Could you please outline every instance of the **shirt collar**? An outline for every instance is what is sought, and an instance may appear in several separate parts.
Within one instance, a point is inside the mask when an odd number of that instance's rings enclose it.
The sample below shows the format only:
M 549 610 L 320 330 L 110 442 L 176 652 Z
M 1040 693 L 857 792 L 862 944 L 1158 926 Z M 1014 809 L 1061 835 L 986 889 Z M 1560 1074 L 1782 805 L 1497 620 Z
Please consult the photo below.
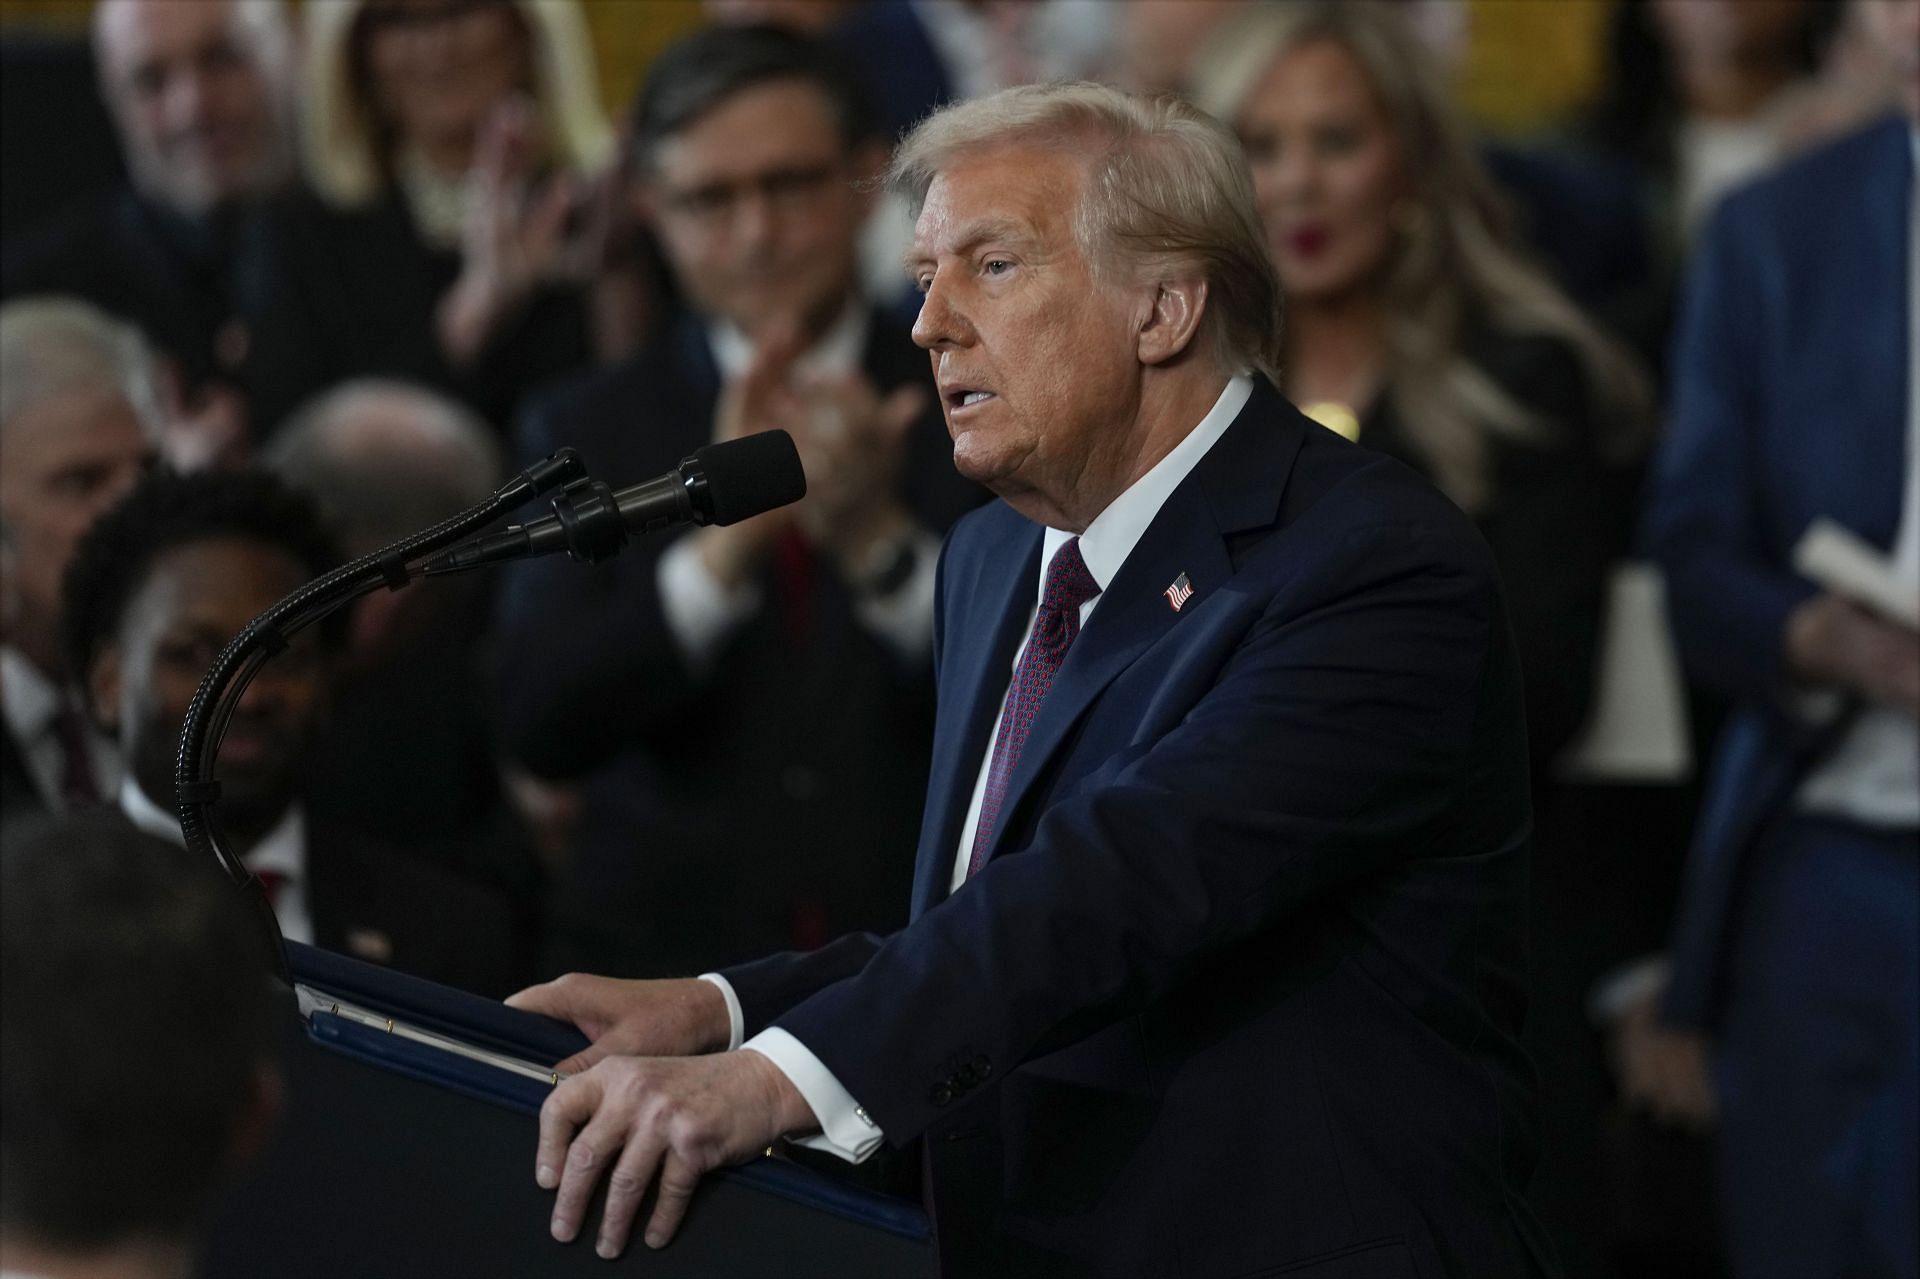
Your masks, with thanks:
M 10 646 L 0 646 L 0 707 L 4 708 L 5 721 L 21 742 L 35 741 L 45 732 L 58 715 L 61 704 L 61 691 L 25 654 Z
M 303 809 L 295 803 L 258 844 L 241 858 L 251 872 L 275 872 L 291 882 L 304 879 L 307 840 Z M 130 773 L 122 779 L 118 800 L 123 813 L 139 830 L 184 847 L 185 841 L 177 816 L 168 812 L 148 797 Z
M 1226 431 L 1252 396 L 1252 378 L 1247 374 L 1232 376 L 1208 413 L 1170 452 L 1110 503 L 1079 536 L 1081 555 L 1091 576 L 1103 592 L 1115 576 L 1171 494 Z M 1042 565 L 1050 564 L 1056 551 L 1075 535 L 1069 532 L 1048 527 L 1044 539 Z M 1041 589 L 1044 593 L 1045 571 L 1041 572 Z
M 829 376 L 849 374 L 860 370 L 870 328 L 868 313 L 858 298 L 852 298 L 815 344 L 794 360 L 793 371 L 801 376 Z M 715 360 L 724 380 L 733 381 L 744 375 L 751 366 L 754 354 L 754 343 L 739 329 L 727 321 L 713 321 L 706 329 Z

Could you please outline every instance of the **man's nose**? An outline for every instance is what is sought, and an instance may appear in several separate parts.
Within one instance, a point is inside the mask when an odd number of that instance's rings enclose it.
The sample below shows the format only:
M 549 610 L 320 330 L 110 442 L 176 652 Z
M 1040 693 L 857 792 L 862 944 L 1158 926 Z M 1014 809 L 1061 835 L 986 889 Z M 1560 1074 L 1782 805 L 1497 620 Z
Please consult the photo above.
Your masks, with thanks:
M 163 102 L 166 119 L 170 128 L 176 130 L 195 127 L 205 122 L 211 103 L 211 86 L 209 76 L 195 68 L 188 68 L 170 77 Z
M 778 215 L 775 209 L 773 195 L 761 187 L 755 186 L 739 193 L 732 211 L 732 235 L 739 245 L 751 247 L 763 247 L 776 238 L 778 226 Z
M 922 348 L 932 350 L 964 344 L 971 332 L 970 325 L 954 304 L 949 287 L 937 275 L 922 296 L 920 308 L 912 329 L 913 341 Z

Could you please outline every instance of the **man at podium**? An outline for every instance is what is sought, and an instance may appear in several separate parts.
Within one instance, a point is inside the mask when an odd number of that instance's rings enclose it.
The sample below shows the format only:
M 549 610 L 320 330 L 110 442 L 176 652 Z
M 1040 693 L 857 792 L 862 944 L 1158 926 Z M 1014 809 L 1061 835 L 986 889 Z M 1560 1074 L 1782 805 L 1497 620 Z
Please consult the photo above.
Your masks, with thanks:
M 1312 425 L 1274 391 L 1279 304 L 1244 161 L 1230 132 L 1184 104 L 1067 84 L 1016 89 L 937 112 L 902 142 L 890 178 L 919 210 L 909 267 L 923 295 L 914 340 L 930 353 L 959 469 L 1004 499 L 960 521 L 943 550 L 935 636 L 939 712 L 908 927 L 679 981 L 629 983 L 571 975 L 510 1002 L 573 1021 L 593 1040 L 543 1110 L 535 1178 L 557 1192 L 552 1233 L 573 1238 L 597 1183 L 608 1186 L 597 1246 L 617 1254 L 652 1186 L 646 1242 L 666 1244 L 701 1173 L 790 1137 L 853 1161 L 918 1140 L 944 1273 L 1520 1275 L 1552 1271 L 1551 1253 L 1522 1200 L 1536 1142 L 1531 1072 L 1519 1048 L 1529 785 L 1519 680 L 1493 564 L 1465 517 L 1412 473 Z

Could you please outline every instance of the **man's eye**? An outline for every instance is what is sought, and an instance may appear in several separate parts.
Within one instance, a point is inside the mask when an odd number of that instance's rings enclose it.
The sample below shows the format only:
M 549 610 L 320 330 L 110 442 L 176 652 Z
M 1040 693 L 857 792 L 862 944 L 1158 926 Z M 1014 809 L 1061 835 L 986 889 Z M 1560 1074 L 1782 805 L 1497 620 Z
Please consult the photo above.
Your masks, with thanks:
M 160 663 L 178 669 L 203 670 L 212 664 L 221 646 L 210 638 L 204 637 L 164 640 L 155 646 L 155 655 Z
M 920 294 L 924 295 L 930 290 L 932 279 L 931 275 L 921 274 L 915 276 L 913 282 L 916 289 Z
M 110 482 L 112 477 L 112 468 L 95 465 L 88 465 L 68 468 L 57 473 L 48 481 L 48 490 L 64 499 L 83 500 L 98 492 Z
M 992 259 L 984 263 L 983 270 L 990 275 L 1001 275 L 1012 268 L 1012 262 L 1002 259 Z

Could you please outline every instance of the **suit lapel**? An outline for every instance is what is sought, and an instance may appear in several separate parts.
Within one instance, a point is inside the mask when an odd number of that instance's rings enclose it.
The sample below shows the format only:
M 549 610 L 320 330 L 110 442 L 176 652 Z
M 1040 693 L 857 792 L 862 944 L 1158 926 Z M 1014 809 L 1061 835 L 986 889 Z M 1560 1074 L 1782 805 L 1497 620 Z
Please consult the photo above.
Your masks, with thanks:
M 1024 801 L 1082 716 L 1116 677 L 1187 618 L 1203 610 L 1234 574 L 1226 536 L 1274 522 L 1294 455 L 1304 437 L 1304 421 L 1261 380 L 1252 397 L 1226 433 L 1172 493 L 1102 594 L 1096 609 L 1073 644 L 1038 715 L 1010 783 L 988 857 L 998 855 Z M 1008 683 L 1005 667 L 988 674 L 976 696 L 996 711 Z M 1175 610 L 1164 592 L 1184 573 L 1195 594 L 1179 611 Z M 1031 573 L 1024 578 L 1027 598 L 1031 598 L 1037 579 Z

